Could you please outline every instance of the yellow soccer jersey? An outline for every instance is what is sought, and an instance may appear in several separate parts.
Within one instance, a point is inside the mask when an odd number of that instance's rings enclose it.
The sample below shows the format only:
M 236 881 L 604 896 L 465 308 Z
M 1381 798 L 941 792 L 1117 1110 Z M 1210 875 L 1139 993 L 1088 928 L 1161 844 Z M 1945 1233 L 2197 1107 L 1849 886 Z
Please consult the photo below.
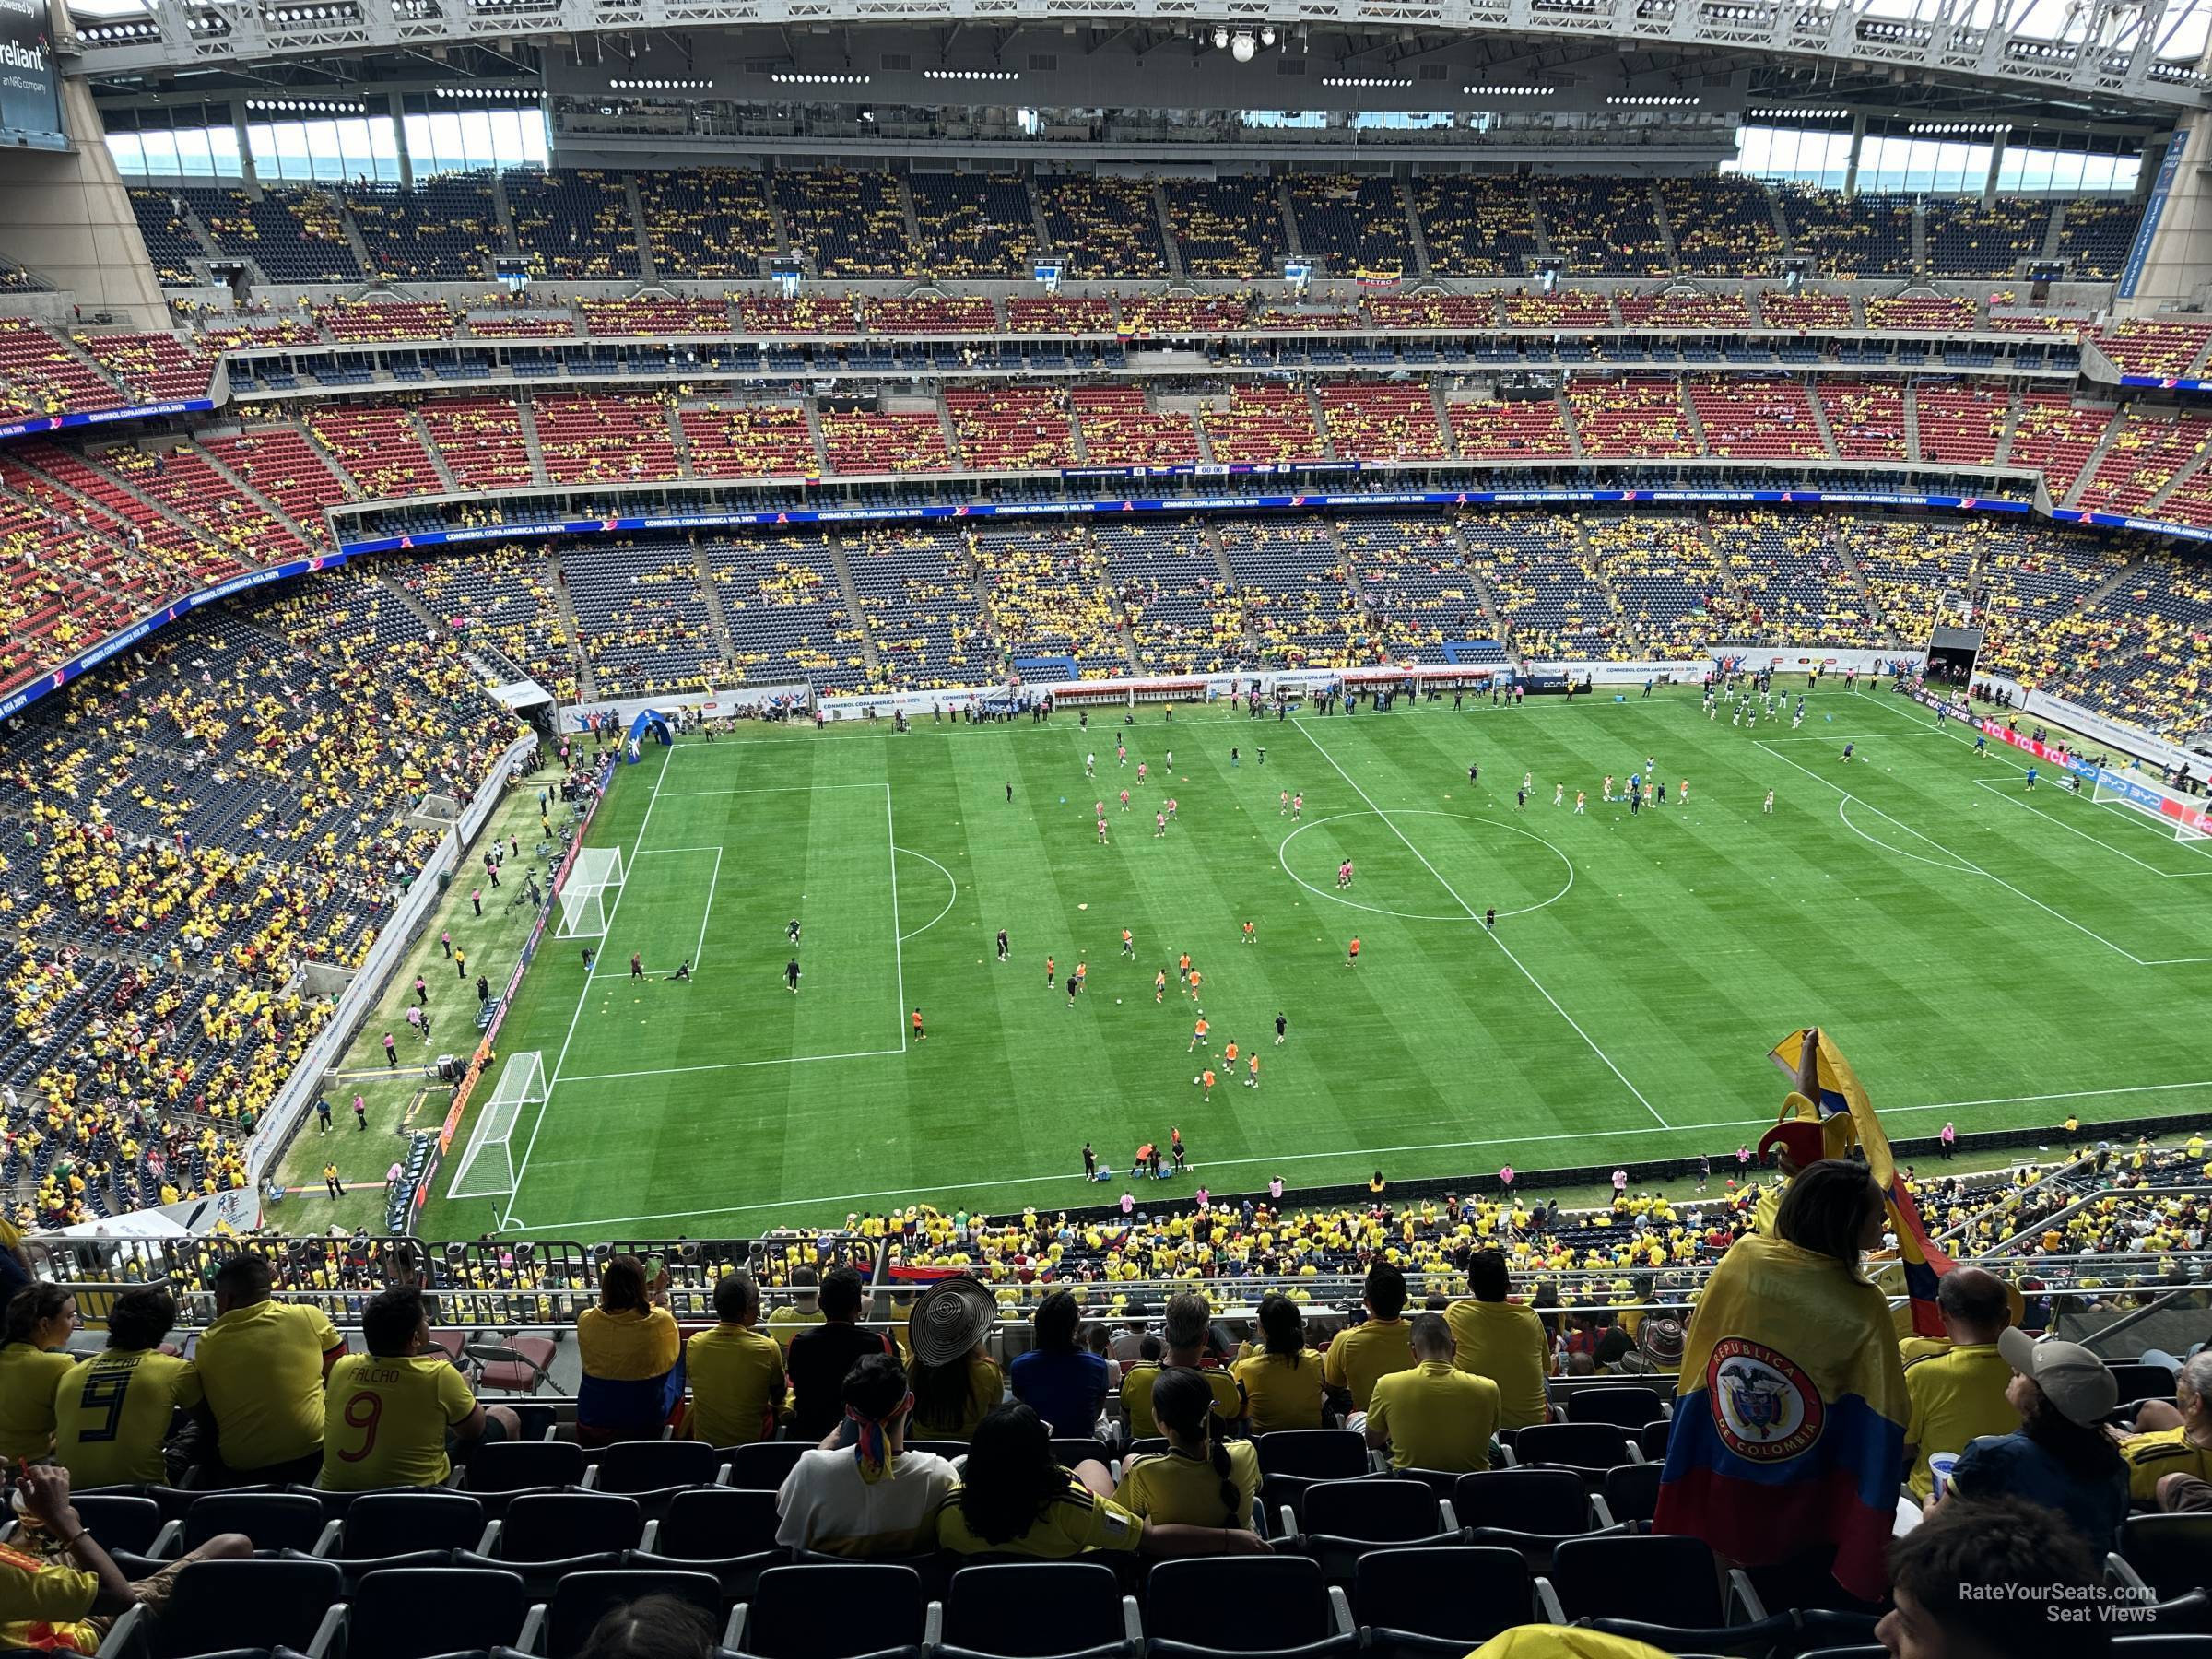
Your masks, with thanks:
M 205 1395 L 193 1362 L 154 1350 L 110 1350 L 74 1364 L 61 1378 L 55 1394 L 54 1457 L 68 1470 L 76 1489 L 126 1484 L 164 1484 L 168 1477 L 163 1452 L 175 1409 L 198 1406 Z
M 326 1395 L 323 1468 L 318 1484 L 325 1489 L 353 1491 L 441 1485 L 451 1472 L 446 1447 L 449 1430 L 470 1418 L 477 1403 L 464 1377 L 441 1353 L 405 1358 L 348 1355 L 333 1366 Z

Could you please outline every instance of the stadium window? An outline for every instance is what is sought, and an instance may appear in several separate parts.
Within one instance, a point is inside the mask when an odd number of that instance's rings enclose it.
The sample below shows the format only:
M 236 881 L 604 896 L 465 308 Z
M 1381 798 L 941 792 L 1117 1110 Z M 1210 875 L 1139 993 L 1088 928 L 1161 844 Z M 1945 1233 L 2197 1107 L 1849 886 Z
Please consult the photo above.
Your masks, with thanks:
M 346 175 L 346 164 L 341 151 L 337 122 L 323 120 L 302 123 L 304 144 L 311 177 L 319 181 L 339 181 Z
M 1907 189 L 1907 164 L 1912 141 L 1869 135 L 1863 142 L 1859 182 L 1861 192 L 1892 193 Z
M 1328 112 L 1317 111 L 1291 111 L 1247 110 L 1239 112 L 1241 124 L 1246 127 L 1290 129 L 1323 129 L 1328 125 Z
M 175 134 L 162 130 L 151 130 L 141 135 L 145 154 L 145 171 L 150 175 L 159 177 L 175 177 L 179 172 Z
M 1841 188 L 1848 172 L 1849 134 L 1824 130 L 1746 125 L 1737 130 L 1737 159 L 1722 164 L 1721 171 L 1763 179 L 1799 182 L 1831 189 Z
M 304 180 L 312 178 L 303 123 L 297 122 L 273 123 L 258 122 L 248 124 L 248 146 L 256 173 L 263 179 Z
M 212 176 L 224 179 L 242 179 L 243 170 L 241 162 L 237 130 L 228 124 L 206 128 L 210 154 Z
M 173 135 L 176 147 L 178 174 L 182 177 L 203 178 L 214 176 L 213 161 L 209 147 L 207 128 L 203 127 L 177 128 Z
M 1448 112 L 1359 112 L 1352 114 L 1351 124 L 1355 130 L 1426 130 L 1449 129 L 1453 124 L 1453 114 Z
M 144 177 L 147 175 L 141 134 L 134 132 L 111 132 L 105 135 L 105 140 L 119 174 L 127 177 Z
M 396 182 L 400 176 L 397 132 L 394 123 L 388 117 L 377 117 L 368 123 L 368 134 L 371 154 L 370 176 L 380 182 Z

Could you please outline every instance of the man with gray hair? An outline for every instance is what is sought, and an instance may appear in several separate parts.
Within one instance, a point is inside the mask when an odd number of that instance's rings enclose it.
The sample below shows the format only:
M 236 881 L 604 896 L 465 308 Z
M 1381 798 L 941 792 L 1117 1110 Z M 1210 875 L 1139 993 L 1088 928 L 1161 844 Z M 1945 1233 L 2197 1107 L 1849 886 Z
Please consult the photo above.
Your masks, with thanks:
M 1985 1269 L 1960 1266 L 1941 1277 L 1936 1301 L 1951 1347 L 1909 1365 L 1904 1372 L 1911 1406 L 1905 1434 L 1909 1488 L 1924 1503 L 1933 1493 L 1936 1463 L 1944 1467 L 1977 1436 L 2010 1434 L 2019 1417 L 2006 1396 L 2014 1372 L 1996 1347 L 1999 1335 L 2012 1323 L 2005 1283 Z
M 1178 1291 L 1166 1301 L 1161 1337 L 1164 1350 L 1159 1361 L 1142 1361 L 1125 1369 L 1121 1395 L 1132 1441 L 1159 1434 L 1151 1407 L 1152 1386 L 1163 1369 L 1189 1369 L 1202 1371 L 1215 1396 L 1215 1415 L 1226 1427 L 1247 1416 L 1244 1387 L 1231 1373 L 1207 1359 L 1205 1352 L 1211 1313 L 1206 1299 L 1194 1291 Z
M 1374 1450 L 1387 1449 L 1394 1467 L 1463 1473 L 1487 1470 L 1490 1465 L 1491 1441 L 1500 1422 L 1500 1389 L 1491 1379 L 1454 1368 L 1454 1340 L 1444 1315 L 1425 1311 L 1409 1321 L 1408 1341 L 1415 1366 L 1377 1379 L 1363 1423 L 1367 1443 Z
M 2175 1402 L 2147 1401 L 2136 1418 L 2137 1432 L 2120 1447 L 2129 1468 L 2130 1494 L 2138 1501 L 2154 1502 L 2166 1511 L 2212 1508 L 2212 1492 L 2206 1489 L 2212 1481 L 2212 1352 L 2201 1350 L 2183 1362 L 2177 1372 Z

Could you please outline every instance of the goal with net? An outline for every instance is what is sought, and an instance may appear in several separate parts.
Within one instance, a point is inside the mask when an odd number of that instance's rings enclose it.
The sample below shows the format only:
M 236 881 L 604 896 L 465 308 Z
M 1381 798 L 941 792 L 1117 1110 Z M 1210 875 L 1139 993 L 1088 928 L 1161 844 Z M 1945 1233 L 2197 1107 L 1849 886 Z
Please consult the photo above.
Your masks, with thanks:
M 546 1101 L 548 1091 L 540 1051 L 510 1053 L 491 1095 L 479 1114 L 448 1190 L 448 1199 L 512 1196 L 517 1182 L 511 1144 L 523 1107 Z
M 581 847 L 558 895 L 562 912 L 557 932 L 560 937 L 603 937 L 606 931 L 606 917 L 625 884 L 625 868 L 619 847 Z
M 2212 839 L 2212 814 L 2207 814 L 2200 801 L 2159 785 L 2100 769 L 2090 795 L 2095 803 L 2114 805 L 2143 815 L 2163 831 L 2169 831 L 2177 841 L 2194 842 Z

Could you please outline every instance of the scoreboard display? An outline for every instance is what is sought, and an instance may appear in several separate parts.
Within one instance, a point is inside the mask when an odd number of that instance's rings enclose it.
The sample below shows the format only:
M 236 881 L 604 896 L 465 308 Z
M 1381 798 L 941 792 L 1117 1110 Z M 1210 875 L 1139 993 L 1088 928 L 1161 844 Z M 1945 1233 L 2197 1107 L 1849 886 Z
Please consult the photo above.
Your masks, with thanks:
M 51 29 L 48 0 L 0 0 L 0 147 L 65 150 L 70 147 L 61 117 L 58 69 Z

